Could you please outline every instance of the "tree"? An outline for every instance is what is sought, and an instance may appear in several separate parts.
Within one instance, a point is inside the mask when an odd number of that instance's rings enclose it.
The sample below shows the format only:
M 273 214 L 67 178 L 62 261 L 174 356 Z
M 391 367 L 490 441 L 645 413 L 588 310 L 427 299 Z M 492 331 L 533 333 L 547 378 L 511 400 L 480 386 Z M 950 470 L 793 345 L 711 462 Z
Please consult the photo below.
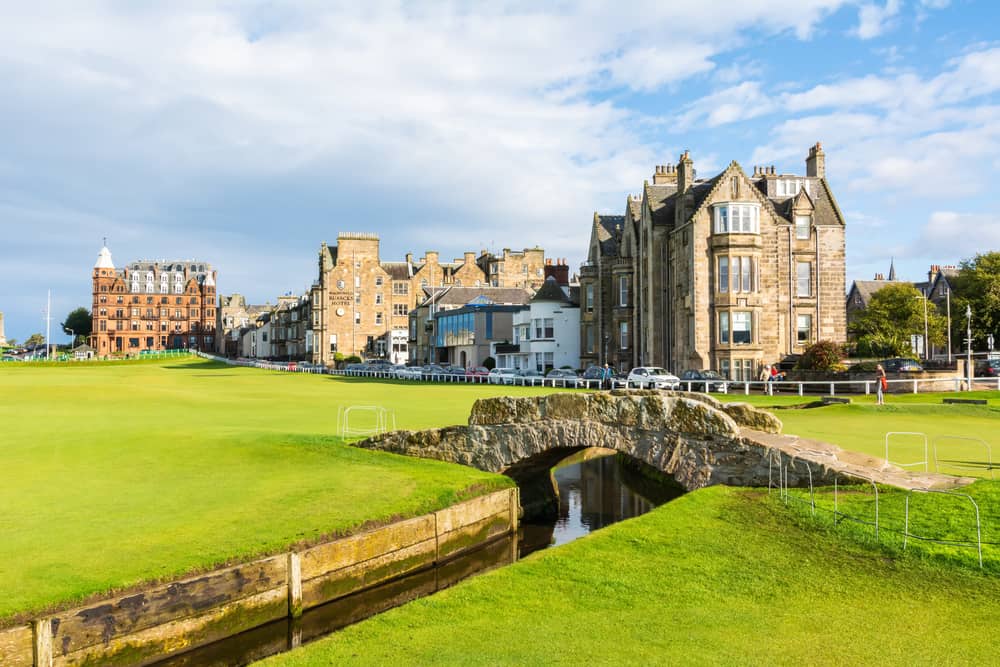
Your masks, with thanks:
M 45 342 L 45 337 L 40 333 L 35 333 L 30 335 L 24 344 L 25 347 L 38 346 L 44 346 Z
M 984 349 L 986 345 L 986 336 L 991 333 L 996 334 L 1000 328 L 1000 252 L 994 251 L 977 255 L 973 258 L 961 262 L 958 275 L 951 281 L 952 299 L 951 307 L 953 340 L 960 349 L 965 349 L 961 343 L 966 337 L 967 322 L 965 315 L 967 305 L 972 309 L 972 321 L 973 349 Z
M 64 332 L 75 336 L 73 343 L 75 344 L 77 339 L 86 339 L 92 333 L 92 316 L 90 311 L 83 307 L 79 307 L 70 312 L 61 326 Z
M 925 303 L 923 294 L 910 284 L 904 283 L 888 284 L 873 294 L 867 308 L 861 312 L 851 326 L 850 333 L 856 337 L 858 342 L 858 353 L 864 356 L 905 356 L 912 355 L 911 335 L 924 335 L 925 319 Z M 945 341 L 946 322 L 933 303 L 926 302 L 927 329 L 931 344 L 940 345 Z

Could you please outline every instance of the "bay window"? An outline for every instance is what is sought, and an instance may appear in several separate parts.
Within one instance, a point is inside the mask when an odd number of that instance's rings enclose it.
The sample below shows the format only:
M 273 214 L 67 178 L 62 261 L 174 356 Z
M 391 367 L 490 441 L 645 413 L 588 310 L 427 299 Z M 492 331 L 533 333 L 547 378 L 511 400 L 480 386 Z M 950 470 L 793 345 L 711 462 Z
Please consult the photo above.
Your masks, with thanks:
M 718 234 L 741 233 L 750 233 L 755 234 L 759 233 L 759 206 L 755 204 L 721 204 L 714 207 L 714 233 Z

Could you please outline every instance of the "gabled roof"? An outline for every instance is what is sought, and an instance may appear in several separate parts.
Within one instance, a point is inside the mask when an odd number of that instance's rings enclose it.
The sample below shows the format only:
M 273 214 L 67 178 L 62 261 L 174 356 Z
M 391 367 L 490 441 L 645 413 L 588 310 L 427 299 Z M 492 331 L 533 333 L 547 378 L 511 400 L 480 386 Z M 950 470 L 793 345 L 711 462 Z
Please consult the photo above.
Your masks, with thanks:
M 531 300 L 533 302 L 541 302 L 545 301 L 550 302 L 569 303 L 569 298 L 562 288 L 556 281 L 554 277 L 549 276 Z
M 405 262 L 381 262 L 381 268 L 388 273 L 392 280 L 408 280 L 410 277 L 410 265 Z
M 862 305 L 866 307 L 874 293 L 887 286 L 895 283 L 885 280 L 855 280 L 851 288 L 848 293 L 849 297 L 856 292 L 862 298 Z
M 615 256 L 618 252 L 618 247 L 621 236 L 621 231 L 625 222 L 625 216 L 617 215 L 595 215 L 595 229 L 600 246 L 602 256 Z
M 677 187 L 676 183 L 650 185 L 647 181 L 644 185 L 643 198 L 650 211 L 653 225 L 674 225 Z
M 434 301 L 440 306 L 451 306 L 460 307 L 468 304 L 478 297 L 485 297 L 494 304 L 501 305 L 527 305 L 532 297 L 532 292 L 526 289 L 518 288 L 469 287 L 454 286 L 449 288 Z

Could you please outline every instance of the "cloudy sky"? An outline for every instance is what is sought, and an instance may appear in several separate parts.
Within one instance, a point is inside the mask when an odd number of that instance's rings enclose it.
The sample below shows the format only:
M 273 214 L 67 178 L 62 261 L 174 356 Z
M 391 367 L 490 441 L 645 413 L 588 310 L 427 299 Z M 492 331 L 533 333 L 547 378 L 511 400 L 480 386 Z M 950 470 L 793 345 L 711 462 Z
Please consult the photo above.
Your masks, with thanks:
M 700 175 L 710 175 L 732 160 L 802 173 L 807 148 L 819 139 L 827 152 L 827 175 L 848 219 L 848 279 L 871 277 L 894 257 L 902 278 L 919 279 L 931 263 L 949 264 L 1000 244 L 1000 211 L 994 195 L 1000 170 L 1000 10 L 994 2 L 953 0 L 712 0 L 708 2 L 407 3 L 259 2 L 41 2 L 0 5 L 0 310 L 6 314 L 7 334 L 21 339 L 42 328 L 46 289 L 51 289 L 56 323 L 74 306 L 90 304 L 90 271 L 105 235 L 117 264 L 140 258 L 199 258 L 218 267 L 221 292 L 240 291 L 256 302 L 305 289 L 315 277 L 317 246 L 342 231 L 378 231 L 384 259 L 437 249 L 447 258 L 483 248 L 540 246 L 576 266 L 584 257 L 593 212 L 622 213 L 627 193 L 638 192 L 655 167 L 689 148 Z

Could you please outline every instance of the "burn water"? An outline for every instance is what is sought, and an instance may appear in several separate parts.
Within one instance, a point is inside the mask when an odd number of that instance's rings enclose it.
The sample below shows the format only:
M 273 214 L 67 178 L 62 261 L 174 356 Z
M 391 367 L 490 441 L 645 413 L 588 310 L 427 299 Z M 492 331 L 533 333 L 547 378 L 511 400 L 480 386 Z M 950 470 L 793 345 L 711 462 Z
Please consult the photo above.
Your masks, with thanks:
M 155 664 L 159 666 L 223 666 L 244 665 L 321 638 L 339 629 L 384 611 L 451 586 L 469 577 L 506 565 L 533 552 L 562 545 L 616 522 L 641 515 L 682 494 L 684 490 L 658 474 L 626 462 L 622 457 L 585 450 L 562 463 L 553 470 L 553 480 L 558 489 L 558 510 L 543 517 L 527 517 L 522 520 L 517 540 L 506 536 L 456 558 L 306 611 L 300 619 L 284 619 L 272 622 L 223 640 L 169 657 Z

